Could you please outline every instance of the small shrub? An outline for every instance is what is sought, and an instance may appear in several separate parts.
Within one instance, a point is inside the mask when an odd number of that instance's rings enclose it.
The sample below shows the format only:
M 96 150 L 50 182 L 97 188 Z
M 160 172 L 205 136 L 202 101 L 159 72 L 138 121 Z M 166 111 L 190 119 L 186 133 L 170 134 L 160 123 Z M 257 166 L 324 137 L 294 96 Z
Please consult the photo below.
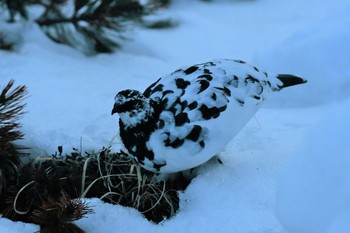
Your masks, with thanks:
M 178 190 L 182 190 L 191 182 L 180 176 L 176 179 L 167 181 L 156 181 L 154 174 L 143 169 L 136 164 L 122 151 L 116 153 L 112 153 L 107 149 L 103 149 L 98 153 L 94 153 L 83 156 L 76 149 L 71 155 L 61 156 L 54 155 L 50 158 L 32 160 L 32 163 L 22 167 L 19 172 L 19 176 L 17 184 L 9 188 L 6 194 L 7 200 L 7 204 L 0 209 L 4 217 L 14 220 L 18 220 L 28 222 L 33 222 L 32 216 L 45 205 L 42 201 L 57 200 L 61 197 L 63 192 L 71 198 L 89 198 L 96 197 L 106 202 L 134 208 L 140 211 L 149 220 L 158 223 L 175 215 L 179 207 Z

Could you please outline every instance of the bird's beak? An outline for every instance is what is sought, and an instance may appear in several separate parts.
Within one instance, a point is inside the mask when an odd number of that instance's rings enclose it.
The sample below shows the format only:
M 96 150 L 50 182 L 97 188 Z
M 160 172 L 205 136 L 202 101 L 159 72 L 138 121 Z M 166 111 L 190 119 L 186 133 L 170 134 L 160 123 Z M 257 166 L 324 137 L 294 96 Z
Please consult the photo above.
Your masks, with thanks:
M 111 115 L 112 115 L 118 112 L 117 109 L 117 104 L 114 104 L 114 106 L 112 110 Z

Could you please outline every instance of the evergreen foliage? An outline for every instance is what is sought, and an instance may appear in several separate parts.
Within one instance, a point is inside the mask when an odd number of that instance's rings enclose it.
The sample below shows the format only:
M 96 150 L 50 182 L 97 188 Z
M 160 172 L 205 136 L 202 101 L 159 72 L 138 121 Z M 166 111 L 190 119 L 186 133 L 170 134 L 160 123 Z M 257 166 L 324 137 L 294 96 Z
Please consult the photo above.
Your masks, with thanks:
M 130 0 L 105 0 L 101 1 L 91 0 L 74 0 L 74 11 L 72 15 L 68 16 L 64 15 L 58 4 L 51 2 L 51 4 L 46 6 L 45 12 L 43 14 L 36 22 L 52 40 L 56 42 L 66 44 L 82 50 L 88 54 L 95 52 L 102 53 L 109 53 L 119 46 L 118 40 L 120 40 L 120 33 L 124 31 L 124 24 L 128 21 L 136 20 L 145 13 L 145 9 L 138 1 Z
M 28 21 L 28 13 L 27 8 L 34 5 L 42 7 L 43 11 L 40 16 L 33 20 L 37 23 L 49 38 L 58 43 L 65 44 L 78 49 L 88 55 L 99 53 L 110 53 L 120 46 L 120 41 L 125 37 L 121 36 L 129 22 L 139 22 L 142 16 L 149 14 L 153 11 L 152 4 L 143 4 L 138 0 L 6 0 L 1 9 L 7 9 L 9 17 L 7 22 L 14 22 L 20 18 Z
M 0 202 L 1 200 L 1 195 L 4 188 L 8 185 L 15 182 L 18 172 L 17 172 L 20 162 L 19 157 L 27 154 L 22 151 L 26 148 L 13 144 L 15 141 L 20 139 L 23 137 L 23 133 L 19 129 L 21 125 L 18 121 L 24 113 L 25 104 L 22 104 L 21 102 L 27 93 L 26 86 L 19 86 L 13 89 L 14 82 L 12 79 L 2 90 L 0 93 Z
M 8 22 L 15 22 L 15 16 L 18 14 L 22 17 L 26 19 L 28 18 L 26 9 L 25 8 L 25 0 L 5 0 L 6 6 L 9 12 L 9 17 Z
M 46 200 L 44 200 L 39 208 L 33 211 L 32 216 L 34 223 L 39 224 L 41 233 L 83 233 L 85 232 L 72 222 L 79 219 L 84 217 L 88 214 L 93 213 L 92 209 L 86 205 L 87 204 L 80 199 L 76 199 L 72 200 L 66 192 L 62 191 L 57 199 L 53 199 L 50 197 Z

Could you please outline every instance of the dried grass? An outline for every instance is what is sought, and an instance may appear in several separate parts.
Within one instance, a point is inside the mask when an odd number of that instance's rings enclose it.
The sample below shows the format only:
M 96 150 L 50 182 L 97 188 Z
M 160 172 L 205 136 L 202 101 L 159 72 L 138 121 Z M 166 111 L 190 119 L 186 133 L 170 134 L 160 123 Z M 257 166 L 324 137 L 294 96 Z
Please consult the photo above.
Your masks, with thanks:
M 56 155 L 51 158 L 36 159 L 30 164 L 21 168 L 19 172 L 20 176 L 18 180 L 18 185 L 13 187 L 8 193 L 8 203 L 2 212 L 4 216 L 13 220 L 19 220 L 29 222 L 33 222 L 33 214 L 38 212 L 42 207 L 44 202 L 48 200 L 60 200 L 58 194 L 64 192 L 72 198 L 87 198 L 96 197 L 106 202 L 134 208 L 138 210 L 149 220 L 158 223 L 175 215 L 179 207 L 178 187 L 185 188 L 180 183 L 188 184 L 189 182 L 180 177 L 178 180 L 164 181 L 158 181 L 154 178 L 155 174 L 147 171 L 136 164 L 122 151 L 115 153 L 111 153 L 108 149 L 104 148 L 98 153 L 92 153 L 82 156 L 80 151 L 76 150 L 71 155 L 61 156 Z

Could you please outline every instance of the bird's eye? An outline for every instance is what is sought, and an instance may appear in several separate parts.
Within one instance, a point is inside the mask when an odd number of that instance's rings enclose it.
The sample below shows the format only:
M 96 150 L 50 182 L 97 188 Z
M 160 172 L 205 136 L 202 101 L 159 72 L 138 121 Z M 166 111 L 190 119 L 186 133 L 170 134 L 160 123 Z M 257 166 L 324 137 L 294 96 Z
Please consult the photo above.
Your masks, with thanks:
M 123 105 L 123 111 L 125 112 L 135 110 L 142 108 L 143 105 L 142 104 L 140 100 L 132 100 L 125 102 Z

